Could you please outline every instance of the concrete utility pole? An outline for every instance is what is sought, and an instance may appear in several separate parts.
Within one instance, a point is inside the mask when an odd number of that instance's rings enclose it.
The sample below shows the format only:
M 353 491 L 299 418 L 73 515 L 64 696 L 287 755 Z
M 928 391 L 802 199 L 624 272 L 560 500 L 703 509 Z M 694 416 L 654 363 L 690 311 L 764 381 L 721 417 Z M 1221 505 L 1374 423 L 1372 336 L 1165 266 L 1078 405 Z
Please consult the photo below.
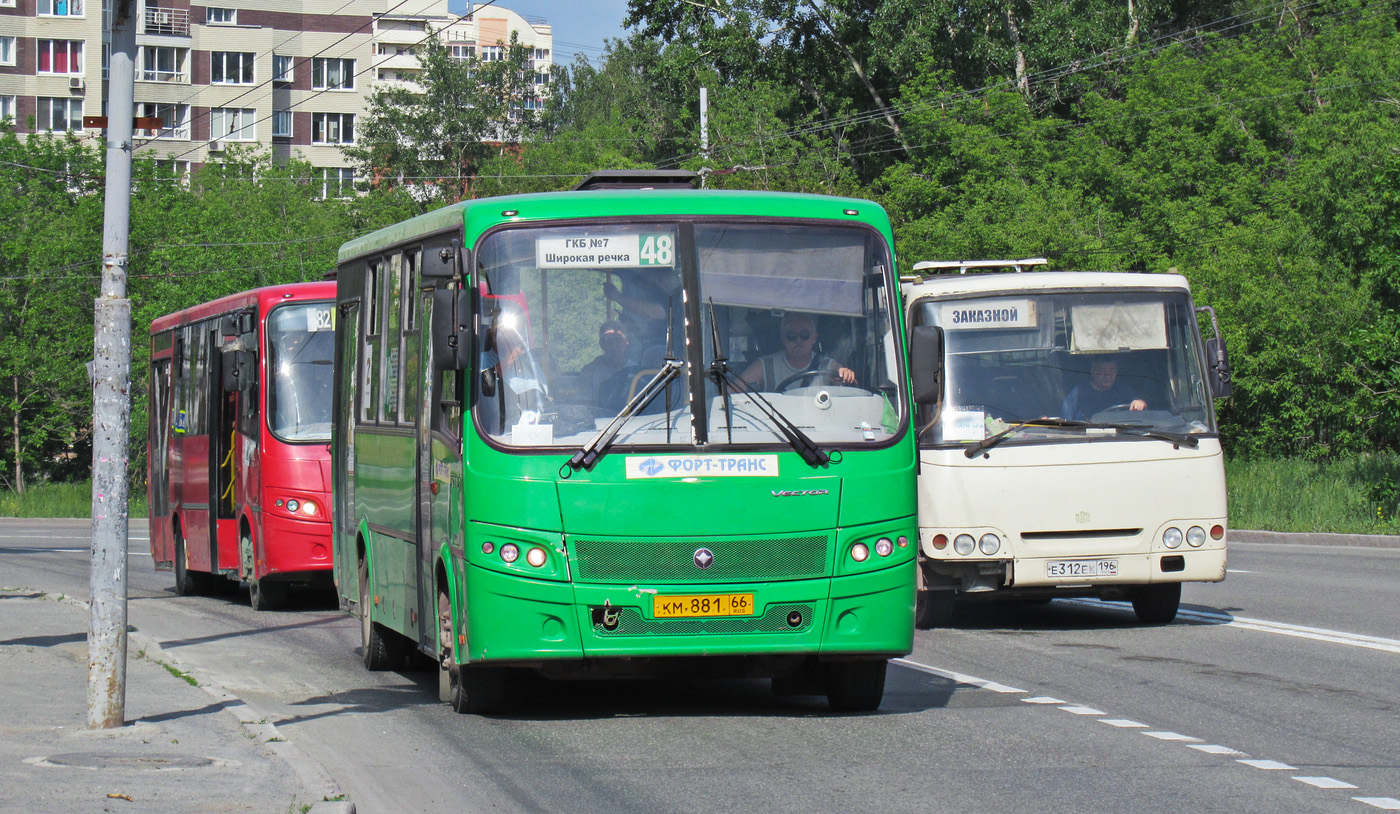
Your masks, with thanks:
M 701 151 L 703 165 L 700 172 L 701 188 L 705 188 L 707 177 L 710 171 L 709 162 L 708 119 L 708 92 L 706 87 L 699 87 L 699 108 Z
M 95 337 L 92 382 L 94 395 L 93 442 L 88 702 L 87 725 L 92 729 L 121 727 L 125 722 L 125 686 L 127 650 L 128 452 L 130 416 L 131 305 L 126 296 L 133 138 L 135 33 L 137 24 L 135 0 L 116 0 L 110 13 L 111 48 L 108 77 L 108 119 L 106 149 L 106 176 L 101 289 L 95 304 Z

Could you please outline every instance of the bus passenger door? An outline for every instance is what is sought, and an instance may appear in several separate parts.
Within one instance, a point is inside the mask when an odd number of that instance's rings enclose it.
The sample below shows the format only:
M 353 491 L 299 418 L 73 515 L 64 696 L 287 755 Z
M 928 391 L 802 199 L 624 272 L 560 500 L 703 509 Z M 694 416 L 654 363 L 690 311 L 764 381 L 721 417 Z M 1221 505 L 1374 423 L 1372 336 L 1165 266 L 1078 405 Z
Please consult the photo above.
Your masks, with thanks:
M 332 515 L 334 551 L 333 569 L 343 609 L 347 599 L 358 599 L 356 551 L 355 545 L 357 521 L 353 511 L 355 503 L 355 447 L 359 409 L 352 385 L 359 375 L 360 353 L 360 302 L 353 302 L 342 305 L 338 316 L 337 340 L 341 343 L 336 373 L 338 408 L 335 425 L 339 433 L 338 446 L 344 453 L 332 457 L 333 505 Z
M 150 401 L 148 431 L 148 476 L 149 534 L 152 557 L 156 568 L 170 568 L 173 563 L 173 541 L 170 534 L 170 486 L 169 469 L 170 465 L 171 399 L 171 359 L 165 358 L 152 362 L 149 383 Z
M 423 296 L 421 308 L 421 350 L 426 384 L 419 400 L 420 473 L 423 487 L 420 496 L 420 613 L 427 619 L 436 617 L 436 587 L 434 583 L 436 554 L 446 543 L 452 547 L 451 558 L 461 565 L 461 537 L 457 528 L 461 516 L 452 509 L 460 499 L 461 437 L 460 371 L 439 369 L 433 354 L 432 325 L 433 298 L 430 293 Z M 424 625 L 424 638 L 430 643 L 434 642 L 435 630 Z
M 209 337 L 209 413 L 207 425 L 209 432 L 209 472 L 211 517 L 210 552 L 210 571 L 216 574 L 238 567 L 238 533 L 235 506 L 235 435 L 237 431 L 237 391 L 224 388 L 223 355 L 220 351 L 220 331 L 216 328 Z

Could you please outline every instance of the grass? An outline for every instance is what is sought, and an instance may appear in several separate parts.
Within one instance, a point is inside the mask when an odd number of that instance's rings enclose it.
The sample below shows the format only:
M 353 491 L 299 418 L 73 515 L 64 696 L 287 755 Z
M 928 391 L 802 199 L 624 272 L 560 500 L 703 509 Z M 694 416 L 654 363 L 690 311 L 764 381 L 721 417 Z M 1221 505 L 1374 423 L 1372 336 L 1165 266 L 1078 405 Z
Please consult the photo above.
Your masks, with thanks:
M 1329 461 L 1311 461 L 1296 459 L 1235 460 L 1226 463 L 1230 524 L 1232 528 L 1293 532 L 1320 532 L 1366 534 L 1400 534 L 1400 488 L 1400 453 L 1378 453 Z
M 73 483 L 47 483 L 28 487 L 22 495 L 12 491 L 0 491 L 0 517 L 37 518 L 86 518 L 92 516 L 92 488 L 89 482 Z M 128 503 L 128 516 L 140 518 L 147 515 L 147 501 L 144 487 L 130 491 Z

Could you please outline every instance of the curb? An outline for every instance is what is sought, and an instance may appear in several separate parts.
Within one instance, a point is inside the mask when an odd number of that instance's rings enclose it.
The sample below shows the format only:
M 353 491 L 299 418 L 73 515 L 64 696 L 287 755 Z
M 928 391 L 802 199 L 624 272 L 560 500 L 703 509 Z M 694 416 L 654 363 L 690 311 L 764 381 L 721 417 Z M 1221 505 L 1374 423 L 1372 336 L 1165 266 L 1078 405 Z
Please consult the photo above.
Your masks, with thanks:
M 1231 530 L 1228 538 L 1230 542 L 1305 545 L 1343 546 L 1373 548 L 1400 548 L 1400 535 L 1372 535 L 1265 531 L 1253 530 Z
M 282 734 L 275 725 L 258 716 L 239 698 L 214 681 L 207 679 L 164 651 L 156 640 L 133 628 L 128 628 L 128 658 L 143 658 L 158 664 L 176 666 L 196 680 L 196 686 L 212 698 L 225 711 L 235 716 L 241 727 L 250 737 L 277 757 L 288 763 L 310 793 L 321 799 L 311 805 L 307 814 L 357 814 L 354 803 L 344 799 L 345 795 L 324 768 Z M 64 595 L 55 596 L 36 589 L 18 589 L 39 591 L 46 599 L 65 603 L 89 612 L 89 603 L 75 597 Z

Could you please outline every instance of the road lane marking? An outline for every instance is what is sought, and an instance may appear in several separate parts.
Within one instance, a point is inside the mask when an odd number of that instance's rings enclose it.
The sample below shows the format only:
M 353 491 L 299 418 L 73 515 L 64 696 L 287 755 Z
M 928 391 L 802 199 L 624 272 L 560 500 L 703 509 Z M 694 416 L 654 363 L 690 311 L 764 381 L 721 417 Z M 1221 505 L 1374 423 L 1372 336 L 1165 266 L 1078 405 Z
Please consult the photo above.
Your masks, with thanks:
M 1385 652 L 1400 654 L 1400 639 L 1387 638 L 1237 616 L 1229 614 L 1181 609 L 1178 613 L 1178 617 L 1211 623 L 1226 627 L 1232 627 L 1345 645 Z M 1131 606 L 1120 602 L 1105 602 L 1089 600 L 1065 599 L 1059 601 L 1086 607 L 1111 607 L 1131 611 Z
M 893 663 L 908 667 L 923 672 L 952 680 L 958 683 L 977 687 L 1000 693 L 1013 694 L 1023 693 L 1027 691 L 968 675 L 941 669 L 903 658 L 892 659 Z
M 1400 799 L 1388 797 L 1352 797 L 1353 800 L 1369 805 L 1382 810 L 1395 811 L 1400 811 Z
M 1142 723 L 1126 719 L 1099 719 L 1101 723 L 1120 728 L 1145 728 L 1149 725 Z
M 1227 755 L 1235 757 L 1247 756 L 1247 753 L 1225 746 L 1214 744 L 1185 744 L 1190 748 L 1198 750 L 1206 753 L 1220 755 Z
M 1294 780 L 1323 789 L 1354 789 L 1358 787 L 1354 785 L 1330 777 L 1320 776 L 1294 776 Z
M 1240 759 L 1237 762 L 1262 770 L 1283 770 L 1292 771 L 1297 770 L 1296 767 L 1278 761 L 1265 759 Z
M 1094 716 L 1100 716 L 1106 714 L 1101 710 L 1095 709 L 1091 707 L 1077 705 L 1061 706 L 1061 710 L 1077 715 Z
M 1038 697 L 1024 698 L 1020 700 L 1026 703 L 1053 705 L 1063 705 L 1067 703 L 1066 701 L 1048 696 L 1036 696 Z
M 1154 731 L 1141 733 L 1147 736 L 1166 741 L 1179 741 L 1183 742 L 1190 741 L 1194 741 L 1198 742 L 1202 739 L 1168 731 Z

